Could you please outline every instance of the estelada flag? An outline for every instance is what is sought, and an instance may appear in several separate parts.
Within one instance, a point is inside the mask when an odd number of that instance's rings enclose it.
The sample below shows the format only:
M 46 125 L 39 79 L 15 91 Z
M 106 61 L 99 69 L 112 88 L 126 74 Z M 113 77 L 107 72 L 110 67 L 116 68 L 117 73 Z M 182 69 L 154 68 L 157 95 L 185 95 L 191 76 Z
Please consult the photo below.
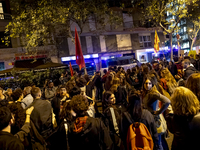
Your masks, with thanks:
M 154 51 L 156 54 L 159 50 L 159 45 L 160 41 L 156 30 L 155 29 L 155 33 L 154 46 Z
M 79 68 L 80 70 L 85 67 L 85 63 L 84 58 L 82 52 L 81 44 L 80 43 L 79 38 L 76 27 L 75 28 L 75 43 L 76 57 L 76 64 L 80 65 L 79 66 Z
M 73 77 L 73 69 L 71 63 L 72 62 L 69 62 L 70 68 L 71 77 Z

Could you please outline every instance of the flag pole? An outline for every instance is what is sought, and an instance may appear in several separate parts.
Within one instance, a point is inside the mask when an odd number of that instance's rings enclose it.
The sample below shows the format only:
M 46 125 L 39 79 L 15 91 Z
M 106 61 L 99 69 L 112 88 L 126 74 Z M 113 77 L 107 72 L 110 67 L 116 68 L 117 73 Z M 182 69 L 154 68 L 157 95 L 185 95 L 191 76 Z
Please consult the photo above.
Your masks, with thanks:
M 87 71 L 86 67 L 84 67 L 84 71 L 85 75 L 87 75 Z

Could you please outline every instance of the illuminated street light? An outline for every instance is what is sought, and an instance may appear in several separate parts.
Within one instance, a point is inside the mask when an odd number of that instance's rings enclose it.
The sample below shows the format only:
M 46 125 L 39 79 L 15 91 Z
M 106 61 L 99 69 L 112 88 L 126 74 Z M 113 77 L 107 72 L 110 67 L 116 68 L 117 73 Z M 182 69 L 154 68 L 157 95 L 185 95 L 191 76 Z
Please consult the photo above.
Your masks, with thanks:
M 189 32 L 192 32 L 193 30 L 194 29 L 190 29 Z

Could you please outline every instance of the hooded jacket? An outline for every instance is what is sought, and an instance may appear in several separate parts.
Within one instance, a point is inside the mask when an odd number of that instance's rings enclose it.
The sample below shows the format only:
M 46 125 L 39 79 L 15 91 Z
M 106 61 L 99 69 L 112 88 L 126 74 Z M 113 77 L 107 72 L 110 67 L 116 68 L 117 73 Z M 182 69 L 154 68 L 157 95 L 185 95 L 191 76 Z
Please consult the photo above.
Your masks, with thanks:
M 183 78 L 184 80 L 188 80 L 187 79 L 189 76 L 197 71 L 196 68 L 195 68 L 191 66 L 190 66 L 185 70 Z
M 175 114 L 169 114 L 166 116 L 167 126 L 169 130 L 173 135 L 174 133 L 174 138 L 172 144 L 172 150 L 181 150 L 198 149 L 199 145 L 199 138 L 198 138 L 200 134 L 200 113 L 196 114 L 198 115 L 188 117 L 186 116 L 179 116 Z
M 70 150 L 86 149 L 87 150 L 108 150 L 112 149 L 112 146 L 113 144 L 108 131 L 104 124 L 100 119 L 88 117 L 89 116 L 83 116 L 85 117 L 80 117 L 76 119 L 76 120 L 71 126 L 69 130 L 69 135 L 68 133 L 69 139 L 68 137 L 69 141 Z

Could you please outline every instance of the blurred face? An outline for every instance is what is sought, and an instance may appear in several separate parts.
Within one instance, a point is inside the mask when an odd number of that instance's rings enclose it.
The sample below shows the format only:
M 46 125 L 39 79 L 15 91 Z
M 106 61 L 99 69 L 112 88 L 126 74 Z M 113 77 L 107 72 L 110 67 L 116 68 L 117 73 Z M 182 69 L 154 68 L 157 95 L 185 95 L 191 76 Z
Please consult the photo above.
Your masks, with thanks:
M 60 94 L 61 96 L 65 96 L 67 93 L 66 89 L 65 88 L 61 88 L 60 90 Z
M 152 88 L 152 84 L 150 80 L 148 79 L 147 79 L 144 84 L 145 91 L 146 89 L 147 91 L 151 89 Z
M 185 70 L 187 68 L 188 64 L 186 64 L 183 60 L 182 65 L 182 66 Z
M 172 62 L 169 62 L 170 67 L 172 64 Z
M 159 65 L 159 69 L 162 69 L 163 66 L 160 64 Z
M 52 88 L 54 85 L 54 83 L 52 82 L 50 83 L 49 84 L 49 88 Z
M 109 103 L 114 104 L 115 104 L 115 95 L 113 94 L 109 97 L 108 101 Z

